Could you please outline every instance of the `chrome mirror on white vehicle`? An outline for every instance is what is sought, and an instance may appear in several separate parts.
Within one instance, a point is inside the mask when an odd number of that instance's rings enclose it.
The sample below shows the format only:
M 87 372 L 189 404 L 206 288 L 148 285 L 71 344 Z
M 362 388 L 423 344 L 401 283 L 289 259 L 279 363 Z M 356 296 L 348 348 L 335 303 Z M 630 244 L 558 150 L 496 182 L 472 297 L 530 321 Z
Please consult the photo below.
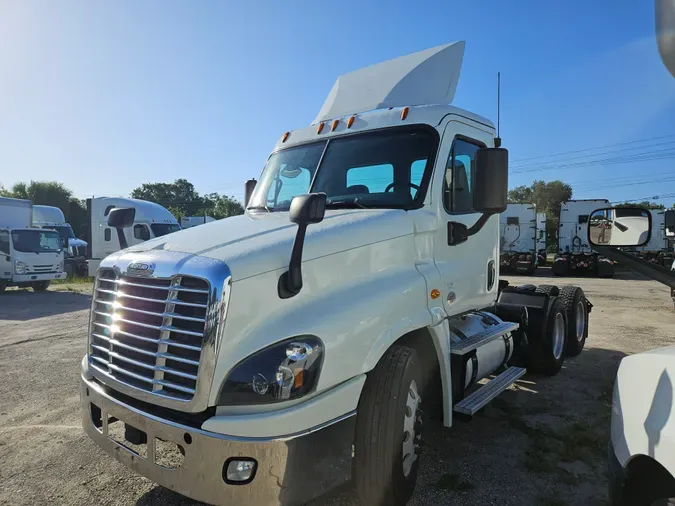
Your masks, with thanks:
M 588 240 L 591 245 L 596 246 L 623 247 L 632 247 L 641 246 L 649 242 L 651 234 L 651 212 L 639 207 L 615 207 L 595 210 L 590 216 L 588 230 Z

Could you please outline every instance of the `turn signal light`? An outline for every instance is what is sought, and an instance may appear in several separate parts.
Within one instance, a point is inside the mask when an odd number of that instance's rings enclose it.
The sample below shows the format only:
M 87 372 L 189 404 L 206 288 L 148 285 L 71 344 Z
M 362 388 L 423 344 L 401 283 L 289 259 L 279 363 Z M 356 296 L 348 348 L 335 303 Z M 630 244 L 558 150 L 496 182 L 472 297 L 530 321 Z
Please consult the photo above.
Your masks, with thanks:
M 409 107 L 404 107 L 401 113 L 401 120 L 405 120 L 407 118 L 409 110 Z

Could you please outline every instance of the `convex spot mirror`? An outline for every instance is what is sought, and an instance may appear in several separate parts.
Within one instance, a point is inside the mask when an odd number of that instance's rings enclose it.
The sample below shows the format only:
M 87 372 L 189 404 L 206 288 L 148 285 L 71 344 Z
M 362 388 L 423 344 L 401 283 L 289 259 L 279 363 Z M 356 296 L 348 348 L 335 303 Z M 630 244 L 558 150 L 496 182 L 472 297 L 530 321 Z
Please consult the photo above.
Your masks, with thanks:
M 116 229 L 132 227 L 135 217 L 135 208 L 115 208 L 110 211 L 108 215 L 108 226 Z
M 475 212 L 494 214 L 504 212 L 507 207 L 508 177 L 508 150 L 501 148 L 481 148 L 476 153 L 475 163 L 473 173 L 473 208 Z
M 590 216 L 588 230 L 588 240 L 591 245 L 596 246 L 629 247 L 642 246 L 649 242 L 651 234 L 651 213 L 647 210 L 637 207 L 616 207 L 614 208 L 604 208 L 595 210 Z

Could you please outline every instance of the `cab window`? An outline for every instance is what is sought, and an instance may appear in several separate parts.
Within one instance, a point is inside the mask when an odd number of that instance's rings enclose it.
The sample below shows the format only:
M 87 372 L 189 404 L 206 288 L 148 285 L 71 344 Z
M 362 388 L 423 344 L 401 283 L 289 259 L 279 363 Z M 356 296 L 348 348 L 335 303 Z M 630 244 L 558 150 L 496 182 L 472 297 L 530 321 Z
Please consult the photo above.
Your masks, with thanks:
M 443 191 L 443 199 L 446 212 L 460 214 L 474 212 L 473 207 L 473 192 L 472 179 L 476 154 L 481 146 L 478 142 L 474 142 L 461 138 L 456 138 L 453 143 L 451 151 L 446 167 Z
M 140 224 L 138 224 L 133 227 L 134 238 L 144 241 L 146 241 L 150 239 L 150 233 L 146 225 Z

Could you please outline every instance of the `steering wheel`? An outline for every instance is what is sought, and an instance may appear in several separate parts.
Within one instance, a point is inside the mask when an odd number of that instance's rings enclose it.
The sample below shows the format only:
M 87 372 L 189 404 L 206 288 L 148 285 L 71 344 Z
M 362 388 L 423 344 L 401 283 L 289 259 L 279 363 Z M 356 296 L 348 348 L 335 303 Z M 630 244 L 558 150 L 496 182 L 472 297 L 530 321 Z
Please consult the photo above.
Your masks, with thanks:
M 412 183 L 400 182 L 391 182 L 385 189 L 385 193 L 387 192 L 395 186 L 400 185 L 405 185 L 413 188 L 418 191 L 421 189 L 418 185 Z

